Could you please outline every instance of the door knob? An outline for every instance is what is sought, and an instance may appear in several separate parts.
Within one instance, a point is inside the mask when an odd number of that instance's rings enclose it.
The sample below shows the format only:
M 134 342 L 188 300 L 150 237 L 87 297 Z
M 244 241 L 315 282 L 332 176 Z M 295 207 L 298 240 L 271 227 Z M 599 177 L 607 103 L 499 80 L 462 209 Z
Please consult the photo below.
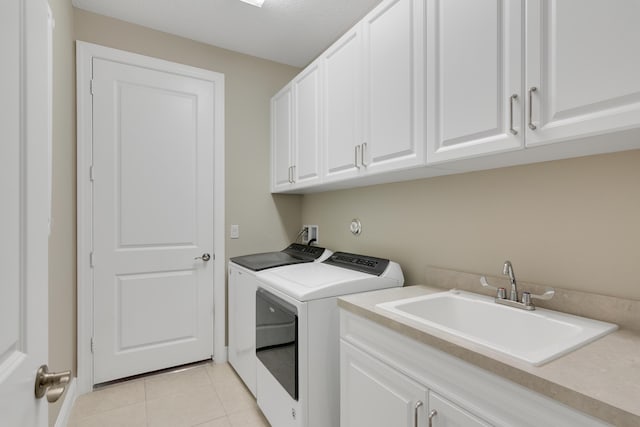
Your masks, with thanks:
M 70 381 L 71 371 L 66 371 L 54 373 L 50 372 L 46 363 L 39 368 L 36 375 L 35 388 L 34 390 L 36 398 L 41 399 L 46 393 L 48 402 L 52 403 L 58 400 L 64 392 L 66 384 Z
M 211 258 L 210 254 L 206 253 L 205 252 L 202 256 L 196 257 L 195 256 L 194 260 L 202 259 L 201 260 L 205 261 L 209 261 Z

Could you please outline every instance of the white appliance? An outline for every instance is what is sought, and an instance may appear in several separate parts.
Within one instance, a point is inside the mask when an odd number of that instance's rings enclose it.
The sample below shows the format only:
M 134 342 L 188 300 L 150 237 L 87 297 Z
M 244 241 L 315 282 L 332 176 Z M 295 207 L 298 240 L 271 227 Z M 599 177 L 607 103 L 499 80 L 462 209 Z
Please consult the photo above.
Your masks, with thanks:
M 257 397 L 258 405 L 273 427 L 327 427 L 339 425 L 339 319 L 337 297 L 353 293 L 402 286 L 405 281 L 399 265 L 388 260 L 361 255 L 336 252 L 323 262 L 302 264 L 267 270 L 257 276 L 259 290 L 256 295 L 256 321 Z
M 319 262 L 325 260 L 332 252 L 320 247 L 293 243 L 282 251 L 253 254 L 231 258 L 228 267 L 228 314 L 229 339 L 228 346 L 228 360 L 250 391 L 256 396 L 256 367 L 255 344 L 255 302 L 257 286 L 256 275 L 271 268 L 310 262 Z

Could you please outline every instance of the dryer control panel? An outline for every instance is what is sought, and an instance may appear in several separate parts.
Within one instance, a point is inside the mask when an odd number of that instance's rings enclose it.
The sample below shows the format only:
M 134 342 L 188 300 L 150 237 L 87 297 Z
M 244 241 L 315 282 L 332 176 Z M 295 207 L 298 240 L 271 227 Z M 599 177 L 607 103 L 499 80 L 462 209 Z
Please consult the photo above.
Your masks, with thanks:
M 384 259 L 363 255 L 340 252 L 335 252 L 331 257 L 324 261 L 324 263 L 361 272 L 367 273 L 378 276 L 383 274 L 390 262 L 388 259 Z

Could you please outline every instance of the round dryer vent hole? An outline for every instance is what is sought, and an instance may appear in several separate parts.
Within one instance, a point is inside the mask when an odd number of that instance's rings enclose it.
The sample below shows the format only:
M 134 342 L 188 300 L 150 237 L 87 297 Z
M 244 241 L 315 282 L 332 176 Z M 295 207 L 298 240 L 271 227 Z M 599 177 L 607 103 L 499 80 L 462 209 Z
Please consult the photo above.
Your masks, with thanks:
M 360 235 L 362 230 L 362 226 L 360 220 L 358 219 L 352 219 L 350 226 L 350 230 L 353 235 Z

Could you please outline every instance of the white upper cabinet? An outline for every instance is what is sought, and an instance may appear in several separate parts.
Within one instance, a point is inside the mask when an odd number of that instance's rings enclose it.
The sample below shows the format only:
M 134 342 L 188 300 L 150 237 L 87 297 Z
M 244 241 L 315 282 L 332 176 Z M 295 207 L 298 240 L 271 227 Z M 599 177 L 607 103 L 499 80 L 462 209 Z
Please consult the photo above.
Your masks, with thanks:
M 292 177 L 295 185 L 300 186 L 320 181 L 321 171 L 320 167 L 321 161 L 321 95 L 320 91 L 321 73 L 319 62 L 315 62 L 305 69 L 293 82 L 294 106 L 294 141 Z
M 637 21 L 640 16 L 640 2 L 636 0 L 621 0 L 613 2 L 602 0 L 529 0 L 527 4 L 527 76 L 526 89 L 536 88 L 531 93 L 531 129 L 527 126 L 526 145 L 530 146 L 582 136 L 599 134 L 638 126 L 640 122 L 640 26 Z
M 288 84 L 271 99 L 271 160 L 272 191 L 277 191 L 285 189 L 292 185 L 292 168 L 293 116 L 293 102 L 292 85 Z
M 384 2 L 362 21 L 364 44 L 364 134 L 361 143 L 361 165 L 368 172 L 395 170 L 424 164 L 425 158 L 424 125 L 425 96 L 424 75 L 424 2 L 420 0 L 394 0 Z
M 303 189 L 338 188 L 499 167 L 640 148 L 640 139 L 629 135 L 618 138 L 587 138 L 634 128 L 640 135 L 640 26 L 636 22 L 640 14 L 640 0 L 384 0 L 272 99 L 272 192 Z
M 324 92 L 325 132 L 325 182 L 345 179 L 349 177 L 422 165 L 425 158 L 423 121 L 424 109 L 424 17 L 423 2 L 418 0 L 390 0 L 382 3 L 327 51 L 323 55 L 325 70 Z
M 323 101 L 324 123 L 324 146 L 325 154 L 324 177 L 325 181 L 341 180 L 356 175 L 359 167 L 356 150 L 362 138 L 362 103 L 361 98 L 362 66 L 362 36 L 359 25 L 347 33 L 324 53 L 322 57 L 324 68 L 324 97 Z
M 522 89 L 522 0 L 427 0 L 427 158 L 428 164 L 518 149 L 523 148 L 522 127 L 523 104 Z
M 320 149 L 321 137 L 321 95 L 320 91 L 321 77 L 321 70 L 318 62 L 310 65 L 289 84 L 274 96 L 271 101 L 271 124 L 272 188 L 273 192 L 290 190 L 318 183 L 321 177 L 321 170 L 320 166 L 322 157 Z

